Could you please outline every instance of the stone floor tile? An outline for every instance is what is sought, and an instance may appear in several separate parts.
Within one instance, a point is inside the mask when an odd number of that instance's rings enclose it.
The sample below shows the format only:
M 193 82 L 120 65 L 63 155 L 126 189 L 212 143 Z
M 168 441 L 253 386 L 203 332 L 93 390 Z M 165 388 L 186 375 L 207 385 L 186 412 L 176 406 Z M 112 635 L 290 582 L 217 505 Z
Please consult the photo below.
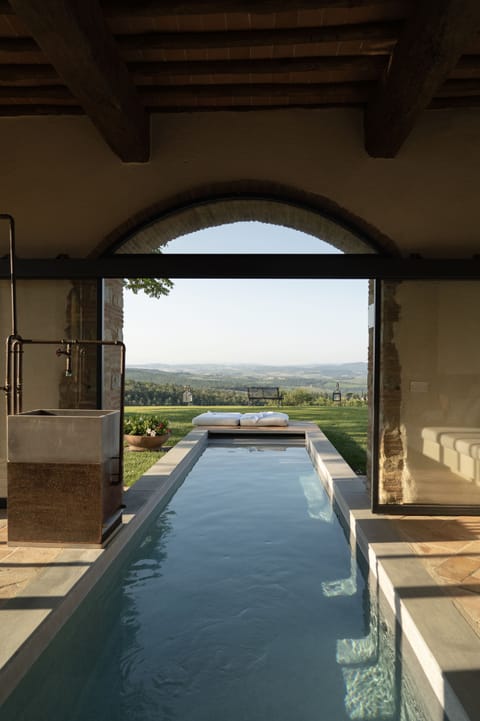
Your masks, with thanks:
M 4 561 L 10 557 L 11 557 L 13 552 L 12 549 L 7 546 L 3 547 L 4 546 L 0 546 L 0 561 Z
M 477 570 L 473 571 L 471 575 L 479 581 L 480 584 L 480 565 L 479 563 L 479 567 Z
M 55 558 L 59 555 L 61 549 L 57 548 L 18 547 L 13 549 L 11 561 L 16 564 L 35 565 L 40 564 L 44 565 L 53 562 Z
M 410 544 L 417 555 L 424 557 L 431 557 L 432 562 L 436 558 L 440 559 L 439 562 L 441 562 L 452 555 L 451 551 L 446 545 L 435 543 L 428 543 L 425 542 L 421 543 L 412 543 Z
M 10 569 L 7 571 L 2 571 L 0 568 L 0 591 L 6 589 L 11 586 L 15 584 L 20 584 L 25 583 L 32 579 L 36 574 L 23 569 L 19 570 L 15 569 Z
M 480 558 L 480 539 L 472 541 L 465 547 L 465 550 L 469 555 L 474 554 L 478 554 Z
M 467 593 L 455 600 L 455 605 L 462 610 L 463 615 L 468 615 L 476 625 L 480 627 L 480 595 L 473 593 Z
M 13 583 L 4 587 L 0 586 L 0 599 L 3 600 L 14 597 L 25 587 L 26 583 Z
M 453 582 L 462 582 L 479 568 L 480 565 L 479 558 L 475 556 L 472 557 L 468 556 L 453 556 L 436 567 L 435 572 L 441 576 Z M 478 579 L 473 580 L 478 583 Z

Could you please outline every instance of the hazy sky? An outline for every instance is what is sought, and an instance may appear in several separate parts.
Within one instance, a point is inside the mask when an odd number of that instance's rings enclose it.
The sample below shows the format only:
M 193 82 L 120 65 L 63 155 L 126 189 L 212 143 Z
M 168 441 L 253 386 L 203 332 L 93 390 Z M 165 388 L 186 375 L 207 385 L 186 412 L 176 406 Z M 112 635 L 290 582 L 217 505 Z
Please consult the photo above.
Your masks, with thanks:
M 367 361 L 367 281 L 311 280 L 193 280 L 178 279 L 169 295 L 158 300 L 151 299 L 142 294 L 125 293 L 125 337 L 128 364 L 167 363 L 231 363 L 290 364 Z M 163 252 L 264 252 L 297 253 L 336 252 L 331 246 L 303 233 L 263 223 L 251 222 L 232 224 L 193 233 L 170 242 Z

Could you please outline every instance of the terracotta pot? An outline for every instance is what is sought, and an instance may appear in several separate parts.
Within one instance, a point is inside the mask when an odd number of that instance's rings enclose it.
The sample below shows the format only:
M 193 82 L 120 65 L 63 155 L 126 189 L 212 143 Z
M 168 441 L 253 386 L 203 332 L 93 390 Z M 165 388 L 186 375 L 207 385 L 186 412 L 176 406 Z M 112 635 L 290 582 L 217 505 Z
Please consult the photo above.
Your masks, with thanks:
M 163 444 L 167 441 L 170 435 L 170 431 L 159 436 L 139 435 L 124 435 L 124 440 L 128 445 L 130 450 L 136 451 L 155 450 L 159 450 Z

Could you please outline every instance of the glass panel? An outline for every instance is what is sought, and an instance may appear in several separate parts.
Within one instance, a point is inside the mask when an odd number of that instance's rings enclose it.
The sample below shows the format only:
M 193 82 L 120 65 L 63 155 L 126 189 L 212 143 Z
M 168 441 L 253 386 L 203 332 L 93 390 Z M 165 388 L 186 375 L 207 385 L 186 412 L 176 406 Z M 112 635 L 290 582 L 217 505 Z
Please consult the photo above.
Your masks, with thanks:
M 381 385 L 379 503 L 426 504 L 480 506 L 480 313 L 480 283 L 475 281 L 448 281 L 408 281 L 385 283 L 382 304 Z

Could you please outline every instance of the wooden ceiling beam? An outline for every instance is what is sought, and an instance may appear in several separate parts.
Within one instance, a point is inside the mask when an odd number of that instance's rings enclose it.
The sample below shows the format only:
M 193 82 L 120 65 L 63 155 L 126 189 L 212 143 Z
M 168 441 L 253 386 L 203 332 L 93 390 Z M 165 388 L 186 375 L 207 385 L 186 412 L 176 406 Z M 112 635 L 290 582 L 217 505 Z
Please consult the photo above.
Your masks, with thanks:
M 106 17 L 120 18 L 135 16 L 147 17 L 181 15 L 191 15 L 237 13 L 260 14 L 269 14 L 283 12 L 309 10 L 365 8 L 391 4 L 391 0 L 242 0 L 178 0 L 100 0 L 100 4 Z M 7 0 L 0 0 L 0 15 L 12 15 L 12 8 Z
M 365 55 L 386 54 L 393 48 L 402 25 L 402 21 L 384 22 L 334 26 L 221 31 L 181 32 L 149 32 L 114 36 L 123 59 L 128 59 L 129 53 L 154 51 L 183 50 L 198 50 L 303 45 L 316 45 L 344 43 L 357 41 L 363 44 L 358 54 Z M 15 62 L 15 58 L 27 63 L 42 62 L 42 52 L 34 40 L 26 37 L 0 37 L 0 62 Z
M 149 120 L 126 67 L 120 57 L 114 40 L 106 25 L 102 11 L 97 0 L 10 0 L 13 10 L 23 19 L 37 43 L 64 82 L 78 101 L 113 151 L 125 162 L 144 162 L 148 160 L 150 151 Z
M 229 95 L 256 96 L 272 94 L 277 95 L 297 93 L 303 96 L 310 94 L 314 100 L 325 98 L 332 102 L 336 97 L 350 96 L 355 99 L 366 99 L 373 86 L 371 82 L 365 80 L 342 82 L 327 81 L 323 82 L 305 80 L 297 81 L 264 81 L 251 74 L 249 81 L 228 82 L 196 83 L 189 81 L 181 85 L 159 84 L 146 80 L 137 90 L 142 97 L 173 95 L 172 96 L 191 94 L 196 95 L 224 96 Z M 79 106 L 78 101 L 68 88 L 46 75 L 32 78 L 28 75 L 12 77 L 4 75 L 0 66 L 0 101 L 8 99 L 14 102 L 61 102 Z M 445 106 L 443 99 L 463 99 L 468 105 L 468 99 L 480 97 L 480 78 L 464 80 L 448 80 L 438 90 L 430 106 Z M 50 66 L 40 66 L 50 70 Z M 46 82 L 41 85 L 40 79 Z
M 329 104 L 356 104 L 365 102 L 372 87 L 371 83 L 340 83 L 336 84 L 318 83 L 259 83 L 255 84 L 231 84 L 197 85 L 162 87 L 154 86 L 141 88 L 142 99 L 147 107 L 152 108 L 165 105 L 174 106 L 194 107 L 203 101 L 232 100 L 244 99 L 253 101 L 253 108 L 257 102 L 274 99 L 287 100 L 295 100 L 304 104 L 316 104 L 317 106 Z
M 233 107 L 237 105 L 248 105 L 253 101 L 252 110 L 256 104 L 269 105 L 276 98 L 276 104 L 290 105 L 292 101 L 306 105 L 360 104 L 365 102 L 372 87 L 372 83 L 357 83 L 252 83 L 172 86 L 142 86 L 139 91 L 145 106 L 150 109 L 170 107 L 191 108 L 200 105 L 210 104 L 214 107 L 217 101 L 230 103 Z M 78 108 L 78 101 L 65 86 L 40 86 L 0 87 L 0 111 L 6 106 L 18 105 L 19 109 L 33 105 L 46 105 Z
M 150 50 L 158 49 L 163 50 L 218 49 L 260 47 L 287 45 L 326 44 L 354 41 L 364 42 L 367 46 L 364 54 L 368 54 L 368 46 L 371 42 L 379 52 L 388 52 L 394 44 L 403 25 L 401 21 L 383 22 L 332 26 L 239 30 L 188 32 L 153 32 L 115 36 L 122 51 Z
M 272 0 L 219 0 L 99 0 L 104 14 L 108 18 L 123 19 L 131 17 L 168 17 L 172 15 L 209 15 L 231 13 L 246 13 L 254 15 L 276 14 L 282 12 L 296 12 L 304 10 L 313 10 L 350 9 L 391 5 L 392 0 L 284 0 L 280 2 Z M 0 15 L 11 15 L 16 12 L 8 0 L 0 0 Z M 411 4 L 416 0 L 410 0 Z
M 365 113 L 365 148 L 372 157 L 391 158 L 395 156 L 413 128 L 421 112 L 429 106 L 439 88 L 456 66 L 464 50 L 474 39 L 480 25 L 480 2 L 476 0 L 436 0 L 434 8 L 430 2 L 419 2 L 407 23 L 394 51 L 388 72 L 380 87 L 368 104 Z
M 332 57 L 321 57 L 304 57 L 249 60 L 195 61 L 136 62 L 127 64 L 135 83 L 150 84 L 157 81 L 161 83 L 172 76 L 186 76 L 191 77 L 202 76 L 245 75 L 252 76 L 252 83 L 257 75 L 267 75 L 304 73 L 325 73 L 328 82 L 335 82 L 334 74 L 351 74 L 361 77 L 352 79 L 375 79 L 384 68 L 387 61 L 385 56 L 359 57 L 342 56 Z M 0 64 L 0 86 L 10 85 L 14 86 L 42 84 L 59 84 L 59 77 L 52 65 L 28 64 Z
M 304 57 L 282 58 L 247 60 L 235 60 L 156 62 L 150 62 L 130 63 L 128 66 L 136 81 L 142 83 L 147 79 L 159 80 L 169 76 L 212 76 L 212 81 L 216 76 L 229 75 L 250 75 L 253 82 L 256 75 L 267 75 L 323 72 L 330 75 L 337 73 L 366 76 L 370 79 L 376 78 L 386 66 L 387 56 L 357 57 L 342 56 L 332 57 L 319 57 Z M 336 78 L 329 78 L 333 83 Z
M 349 9 L 371 7 L 391 4 L 391 0 L 222 0 L 101 0 L 101 4 L 107 17 L 142 16 L 199 15 L 234 13 L 245 13 L 255 15 L 307 10 L 342 9 Z

